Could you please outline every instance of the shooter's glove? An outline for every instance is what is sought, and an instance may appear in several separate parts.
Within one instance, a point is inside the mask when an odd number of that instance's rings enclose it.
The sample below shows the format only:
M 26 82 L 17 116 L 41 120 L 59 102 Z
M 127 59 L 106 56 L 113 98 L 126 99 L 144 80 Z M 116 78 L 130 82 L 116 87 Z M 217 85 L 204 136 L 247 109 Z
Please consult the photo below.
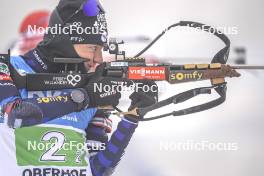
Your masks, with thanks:
M 119 99 L 121 98 L 121 94 L 117 89 L 117 83 L 118 79 L 114 78 L 107 77 L 103 77 L 104 67 L 105 69 L 105 63 L 104 63 L 100 65 L 96 68 L 96 69 L 94 77 L 89 81 L 85 88 L 88 94 L 90 102 L 88 107 L 93 107 L 112 106 L 117 106 L 119 103 Z
M 131 104 L 128 110 L 130 111 L 136 108 L 144 108 L 152 105 L 158 102 L 158 88 L 157 84 L 153 81 L 149 80 L 144 80 L 140 81 L 137 81 L 136 84 L 138 84 L 137 89 L 136 91 L 131 94 L 129 98 L 131 99 Z M 134 115 L 130 115 L 125 117 L 127 118 L 125 119 L 131 120 L 129 121 L 137 122 L 138 120 L 143 118 L 144 117 L 132 116 Z M 143 87 L 139 85 L 144 85 Z

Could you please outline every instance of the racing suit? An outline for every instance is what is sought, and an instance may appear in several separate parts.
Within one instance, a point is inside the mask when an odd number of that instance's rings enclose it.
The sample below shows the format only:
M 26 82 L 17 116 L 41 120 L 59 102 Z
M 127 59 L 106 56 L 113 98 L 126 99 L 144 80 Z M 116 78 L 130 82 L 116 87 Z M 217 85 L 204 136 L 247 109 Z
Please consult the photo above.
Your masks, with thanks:
M 55 99 L 44 99 L 47 101 L 39 101 L 43 97 L 68 95 L 72 90 L 30 92 L 24 89 L 18 90 L 8 75 L 9 71 L 2 69 L 0 72 L 1 76 L 0 83 L 0 105 L 2 109 L 5 104 L 13 101 L 19 97 L 26 101 L 30 101 L 43 109 L 44 115 L 42 123 L 34 125 L 31 118 L 28 122 L 22 122 L 34 126 L 12 129 L 6 127 L 5 125 L 7 118 L 4 114 L 0 114 L 0 124 L 1 146 L 7 150 L 2 150 L 0 157 L 7 158 L 16 155 L 14 159 L 10 159 L 10 162 L 5 161 L 6 166 L 10 165 L 12 167 L 4 167 L 0 169 L 1 175 L 15 175 L 19 176 L 34 175 L 53 176 L 66 174 L 70 175 L 91 176 L 97 176 L 110 175 L 119 162 L 138 124 L 125 119 L 120 121 L 116 130 L 112 135 L 109 141 L 107 135 L 108 125 L 101 125 L 106 122 L 101 123 L 95 120 L 101 120 L 108 117 L 102 113 L 97 113 L 97 108 L 91 108 L 83 110 L 79 112 L 73 112 L 73 103 L 69 103 L 69 99 L 62 101 Z M 11 57 L 10 62 L 12 65 L 20 74 L 41 72 L 30 62 L 36 58 L 26 58 L 18 55 L 17 57 Z M 54 148 L 48 147 L 43 150 L 34 147 L 42 146 L 52 143 Z M 17 170 L 13 168 L 11 163 L 16 161 Z M 57 111 L 57 118 L 53 118 L 55 114 L 51 111 Z M 78 144 L 86 145 L 85 147 L 78 147 Z M 6 63 L 0 62 L 0 66 Z M 65 104 L 67 104 L 67 110 L 65 110 Z M 7 144 L 12 139 L 14 141 Z M 97 142 L 97 146 L 93 145 Z M 33 147 L 29 151 L 29 147 Z M 86 146 L 87 141 L 88 151 Z M 38 63 L 40 61 L 33 61 Z

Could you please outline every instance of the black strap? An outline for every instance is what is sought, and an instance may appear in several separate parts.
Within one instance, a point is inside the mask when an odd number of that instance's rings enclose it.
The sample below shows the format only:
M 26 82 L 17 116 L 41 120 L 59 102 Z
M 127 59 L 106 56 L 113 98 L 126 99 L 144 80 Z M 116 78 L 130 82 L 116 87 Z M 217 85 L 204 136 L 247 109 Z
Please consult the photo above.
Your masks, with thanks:
M 136 55 L 135 56 L 135 57 L 139 57 L 143 54 L 151 47 L 168 31 L 173 28 L 178 26 L 195 28 L 200 29 L 206 32 L 212 33 L 213 34 L 224 42 L 226 46 L 217 53 L 214 58 L 216 58 L 219 56 L 221 57 L 219 58 L 224 58 L 225 61 L 227 61 L 229 53 L 230 43 L 230 41 L 228 37 L 220 31 L 215 28 L 212 27 L 201 23 L 189 21 L 179 21 L 181 22 L 172 25 L 168 27 L 160 34 L 148 45 L 141 51 Z M 225 57 L 221 56 L 224 55 Z
M 149 112 L 155 110 L 173 103 L 176 104 L 181 103 L 201 94 L 211 94 L 211 90 L 219 87 L 220 85 L 216 85 L 218 86 L 205 87 L 193 89 L 176 95 L 165 100 L 159 102 L 151 106 L 144 108 L 139 108 L 137 113 L 141 116 L 143 116 Z M 188 108 L 161 115 L 148 118 L 141 119 L 140 121 L 149 121 L 158 119 L 169 116 L 180 116 L 194 113 L 199 112 L 213 108 L 219 105 L 224 102 L 226 98 L 225 93 L 223 91 L 219 98 L 216 99 L 206 103 Z M 226 85 L 226 83 L 225 83 L 220 86 L 223 87 L 223 89 Z
M 170 98 L 157 103 L 149 107 L 138 109 L 138 113 L 142 116 L 151 111 L 168 105 L 173 103 L 175 104 L 183 102 L 196 96 L 203 93 L 207 93 L 213 89 L 218 93 L 220 97 L 212 101 L 185 109 L 157 116 L 144 119 L 141 119 L 141 121 L 148 121 L 157 119 L 173 115 L 174 116 L 179 116 L 199 112 L 210 109 L 219 105 L 223 103 L 226 99 L 226 89 L 227 91 L 226 83 L 221 83 L 223 84 L 214 85 L 211 87 L 193 89 L 174 96 Z M 144 49 L 138 53 L 135 57 L 139 57 L 144 53 L 162 37 L 166 32 L 172 28 L 179 26 L 184 26 L 193 28 L 197 28 L 202 30 L 213 34 L 225 43 L 226 46 L 219 51 L 212 59 L 211 63 L 217 63 L 226 64 L 229 56 L 230 46 L 230 41 L 228 37 L 220 31 L 210 26 L 200 23 L 188 21 L 180 21 L 180 22 L 172 25 L 167 28 L 160 34 L 148 45 Z M 178 97 L 181 101 L 176 101 Z

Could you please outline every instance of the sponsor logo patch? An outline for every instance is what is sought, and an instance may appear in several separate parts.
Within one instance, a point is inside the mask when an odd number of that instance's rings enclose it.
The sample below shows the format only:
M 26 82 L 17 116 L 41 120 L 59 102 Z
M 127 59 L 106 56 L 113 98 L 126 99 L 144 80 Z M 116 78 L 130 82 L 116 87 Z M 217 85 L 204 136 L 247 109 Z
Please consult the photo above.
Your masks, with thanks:
M 78 122 L 78 118 L 74 115 L 66 115 L 64 116 L 60 119 L 74 122 Z
M 51 78 L 47 78 L 51 80 L 47 80 L 45 77 L 43 81 L 44 85 L 70 85 L 74 87 L 80 83 L 82 79 L 81 75 L 68 75 L 63 77 L 57 76 Z
M 16 86 L 12 83 L 0 83 L 0 86 L 10 86 L 14 87 Z
M 4 74 L 0 74 L 0 81 L 12 81 L 11 77 L 8 75 Z
M 67 78 L 68 83 L 73 86 L 76 86 L 81 80 L 82 79 L 80 75 L 68 75 Z
M 33 54 L 35 57 L 37 61 L 45 71 L 46 69 L 47 71 L 48 67 L 41 58 L 37 52 L 38 51 L 34 51 Z
M 0 63 L 0 73 L 7 74 L 5 75 L 10 75 L 9 69 L 7 65 L 3 63 Z
M 37 100 L 39 104 L 44 103 L 60 102 L 62 102 L 66 103 L 68 101 L 68 97 L 66 96 L 59 96 L 55 97 L 48 97 L 38 98 Z
M 201 80 L 203 75 L 204 74 L 197 71 L 193 71 L 195 72 L 182 72 L 174 73 L 170 74 L 170 79 L 173 80 L 181 81 L 184 80 Z
M 165 67 L 129 67 L 128 72 L 128 78 L 131 79 L 135 79 L 133 80 L 140 79 L 138 80 L 142 79 L 159 80 L 166 80 L 166 71 Z

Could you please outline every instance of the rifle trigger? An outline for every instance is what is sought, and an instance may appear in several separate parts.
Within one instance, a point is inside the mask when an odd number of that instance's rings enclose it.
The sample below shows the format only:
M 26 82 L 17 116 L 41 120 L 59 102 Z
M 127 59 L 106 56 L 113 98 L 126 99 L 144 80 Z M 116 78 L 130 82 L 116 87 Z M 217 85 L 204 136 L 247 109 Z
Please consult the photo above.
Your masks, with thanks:
M 115 115 L 119 116 L 119 117 L 128 115 L 139 116 L 138 112 L 138 108 L 136 108 L 132 110 L 127 112 L 120 112 L 112 113 Z

